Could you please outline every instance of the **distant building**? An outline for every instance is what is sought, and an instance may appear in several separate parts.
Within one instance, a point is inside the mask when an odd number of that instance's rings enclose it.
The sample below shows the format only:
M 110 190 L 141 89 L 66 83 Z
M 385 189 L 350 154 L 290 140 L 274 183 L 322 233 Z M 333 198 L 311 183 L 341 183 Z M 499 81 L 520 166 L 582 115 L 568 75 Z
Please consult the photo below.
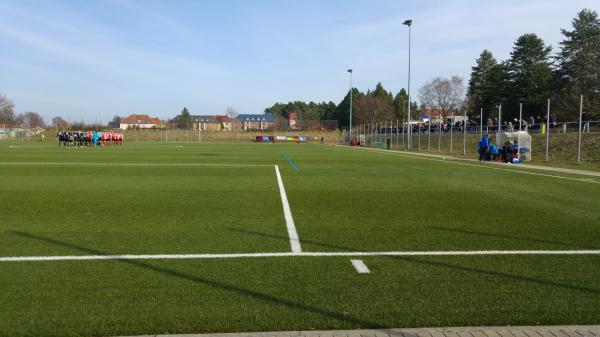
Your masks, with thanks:
M 236 119 L 240 122 L 240 126 L 242 130 L 268 130 L 273 129 L 274 123 L 273 114 L 239 114 Z
M 298 116 L 296 112 L 293 112 L 289 114 L 288 119 L 288 129 L 291 130 L 297 130 L 299 129 L 299 125 Z
M 215 116 L 217 120 L 218 121 L 219 121 L 221 125 L 221 130 L 226 131 L 232 131 L 233 129 L 234 122 L 233 119 L 226 115 L 217 115 Z
M 217 118 L 217 116 L 213 115 L 191 115 L 190 117 L 192 124 L 193 130 L 208 131 L 221 131 L 221 122 Z
M 153 118 L 147 115 L 142 115 L 132 114 L 127 117 L 121 118 L 119 128 L 123 130 L 130 129 L 143 129 L 162 128 L 163 126 L 159 118 Z

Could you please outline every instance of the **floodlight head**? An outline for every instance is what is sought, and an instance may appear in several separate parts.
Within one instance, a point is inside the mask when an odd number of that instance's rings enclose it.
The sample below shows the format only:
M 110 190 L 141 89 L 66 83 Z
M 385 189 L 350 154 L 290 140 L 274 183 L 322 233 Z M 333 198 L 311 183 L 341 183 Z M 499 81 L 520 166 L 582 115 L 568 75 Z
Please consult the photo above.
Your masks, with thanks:
M 347 72 L 351 74 L 352 74 L 353 70 L 354 69 L 348 69 Z
M 412 20 L 410 19 L 405 21 L 404 20 L 403 25 L 406 25 L 410 27 L 412 24 Z

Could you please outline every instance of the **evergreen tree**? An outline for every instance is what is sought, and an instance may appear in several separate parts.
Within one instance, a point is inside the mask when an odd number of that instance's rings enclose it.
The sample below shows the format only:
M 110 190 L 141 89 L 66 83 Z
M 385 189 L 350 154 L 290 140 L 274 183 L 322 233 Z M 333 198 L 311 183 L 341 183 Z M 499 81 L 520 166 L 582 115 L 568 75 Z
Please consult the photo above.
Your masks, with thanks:
M 393 100 L 393 96 L 389 92 L 384 89 L 381 83 L 382 82 L 378 82 L 374 91 L 370 92 L 368 93 L 374 97 L 375 97 L 383 99 L 391 104 Z
M 406 91 L 403 87 L 396 95 L 394 98 L 393 102 L 394 112 L 396 118 L 401 121 L 407 119 L 407 106 L 408 96 Z
M 344 98 L 337 106 L 335 113 L 335 118 L 334 119 L 338 120 L 338 128 L 344 128 L 349 126 L 349 120 L 350 90 L 347 94 Z M 356 112 L 356 100 L 365 95 L 356 88 L 352 88 L 353 116 Z
M 177 124 L 178 128 L 184 129 L 188 129 L 191 125 L 191 116 L 187 108 L 185 106 L 177 117 Z
M 501 103 L 505 106 L 510 97 L 511 87 L 509 67 L 507 62 L 501 62 L 492 67 L 489 76 L 490 81 L 489 100 L 490 106 L 486 109 L 484 109 L 484 120 L 486 120 L 490 115 L 498 117 L 498 107 Z M 503 109 L 504 114 L 508 109 Z
M 535 34 L 525 34 L 518 38 L 511 53 L 511 57 L 508 63 L 508 69 L 510 76 L 510 95 L 507 107 L 507 116 L 513 118 L 518 116 L 519 103 L 523 103 L 524 111 L 528 115 L 533 114 L 538 115 L 542 114 L 545 109 L 547 99 L 550 93 L 550 84 L 552 76 L 552 71 L 549 59 L 551 47 L 545 45 L 544 41 Z
M 496 90 L 491 79 L 492 75 L 491 73 L 498 64 L 492 53 L 487 50 L 483 50 L 479 57 L 476 61 L 476 65 L 472 69 L 471 76 L 468 83 L 467 96 L 470 113 L 472 115 L 479 115 L 481 107 L 487 115 L 498 104 L 494 100 L 497 95 Z
M 556 58 L 558 65 L 555 81 L 556 96 L 559 110 L 570 118 L 578 116 L 579 102 L 579 96 L 584 94 L 584 109 L 589 115 L 600 116 L 600 20 L 596 11 L 584 9 L 572 20 L 573 31 L 562 29 L 561 31 L 565 38 L 560 44 L 562 48 Z

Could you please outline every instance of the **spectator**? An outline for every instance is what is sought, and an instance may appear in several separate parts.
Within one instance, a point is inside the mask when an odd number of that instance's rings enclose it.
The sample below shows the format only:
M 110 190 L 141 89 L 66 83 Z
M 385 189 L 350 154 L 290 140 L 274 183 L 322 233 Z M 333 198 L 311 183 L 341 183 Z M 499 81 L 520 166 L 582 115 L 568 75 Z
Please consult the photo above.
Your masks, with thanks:
M 478 149 L 479 157 L 479 161 L 484 161 L 486 160 L 488 156 L 489 140 L 488 135 L 483 135 L 479 143 Z

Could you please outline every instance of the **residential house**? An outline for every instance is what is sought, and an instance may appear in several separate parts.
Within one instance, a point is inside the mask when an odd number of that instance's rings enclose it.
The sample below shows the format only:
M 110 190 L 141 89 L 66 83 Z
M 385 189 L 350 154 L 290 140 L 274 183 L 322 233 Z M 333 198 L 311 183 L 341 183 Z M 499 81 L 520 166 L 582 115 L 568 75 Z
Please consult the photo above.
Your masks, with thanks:
M 215 116 L 217 120 L 218 121 L 219 121 L 221 125 L 221 130 L 224 131 L 232 131 L 233 129 L 233 119 L 226 115 L 217 115 Z
M 127 117 L 122 117 L 120 123 L 119 128 L 123 130 L 130 129 L 143 129 L 162 128 L 164 127 L 161 122 L 160 118 L 153 118 L 147 115 L 132 114 Z
M 240 122 L 242 130 L 269 130 L 273 129 L 274 123 L 273 114 L 241 114 L 237 116 L 237 120 Z
M 195 130 L 206 131 L 221 131 L 221 122 L 217 118 L 217 116 L 213 115 L 193 115 L 190 116 L 192 124 L 192 128 Z

